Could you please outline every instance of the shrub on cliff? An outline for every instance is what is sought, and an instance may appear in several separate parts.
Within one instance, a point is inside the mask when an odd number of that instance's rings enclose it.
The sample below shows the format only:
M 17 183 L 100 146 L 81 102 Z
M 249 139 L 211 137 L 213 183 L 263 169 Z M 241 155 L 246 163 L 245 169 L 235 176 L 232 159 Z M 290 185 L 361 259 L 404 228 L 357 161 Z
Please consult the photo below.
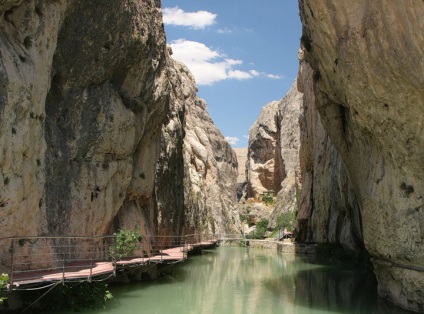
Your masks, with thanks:
M 138 242 L 141 241 L 141 235 L 139 230 L 133 231 L 124 229 L 119 231 L 116 235 L 115 244 L 109 248 L 109 252 L 114 261 L 117 261 L 124 257 L 132 255 L 137 246 Z
M 4 300 L 8 299 L 5 297 L 6 291 L 6 287 L 9 281 L 9 277 L 8 275 L 3 273 L 3 274 L 0 275 L 0 304 L 2 304 Z

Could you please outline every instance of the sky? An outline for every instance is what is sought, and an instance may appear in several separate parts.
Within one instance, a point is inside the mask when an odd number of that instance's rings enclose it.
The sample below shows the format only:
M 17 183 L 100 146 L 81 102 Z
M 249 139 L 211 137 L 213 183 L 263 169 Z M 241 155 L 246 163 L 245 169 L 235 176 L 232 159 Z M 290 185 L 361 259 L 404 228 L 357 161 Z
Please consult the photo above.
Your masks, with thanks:
M 163 15 L 167 41 L 173 51 L 173 58 L 186 64 L 195 77 L 198 88 L 198 96 L 207 101 L 207 109 L 215 124 L 233 147 L 248 147 L 249 128 L 258 117 L 262 107 L 272 101 L 281 99 L 288 92 L 296 77 L 298 69 L 298 61 L 297 57 L 301 34 L 301 26 L 297 0 L 179 0 L 162 0 Z

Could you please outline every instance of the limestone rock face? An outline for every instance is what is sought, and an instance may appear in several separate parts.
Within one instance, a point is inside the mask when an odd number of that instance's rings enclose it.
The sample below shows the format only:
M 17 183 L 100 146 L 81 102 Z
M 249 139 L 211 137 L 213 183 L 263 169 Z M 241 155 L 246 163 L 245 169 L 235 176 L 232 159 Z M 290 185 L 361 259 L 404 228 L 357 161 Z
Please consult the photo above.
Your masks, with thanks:
M 302 43 L 305 49 L 305 60 L 312 66 L 316 103 L 322 123 L 344 164 L 362 216 L 363 237 L 366 248 L 374 258 L 375 271 L 378 279 L 380 295 L 407 309 L 421 312 L 424 308 L 424 297 L 418 288 L 424 265 L 424 209 L 423 198 L 424 184 L 422 179 L 424 174 L 424 75 L 423 49 L 424 50 L 423 20 L 424 6 L 423 1 L 380 1 L 342 2 L 334 0 L 324 1 L 310 1 L 301 0 L 300 4 L 303 27 Z M 389 278 L 402 278 L 402 280 L 393 280 Z
M 313 72 L 309 64 L 303 60 L 303 51 L 299 51 L 300 67 L 297 81 L 299 90 L 303 92 L 303 101 L 299 118 L 300 130 L 300 147 L 299 154 L 302 186 L 300 198 L 299 210 L 297 218 L 298 225 L 295 239 L 300 242 L 308 242 L 340 244 L 353 255 L 359 254 L 364 251 L 360 209 L 345 167 L 341 160 L 340 156 L 331 141 L 321 122 L 319 114 L 316 108 L 314 92 Z
M 234 152 L 235 151 L 238 164 L 237 190 L 237 199 L 238 201 L 245 200 L 247 191 L 247 182 L 246 167 L 248 151 L 248 148 L 234 148 Z
M 300 107 L 302 103 L 302 94 L 298 92 L 296 84 L 293 84 L 289 92 L 282 100 L 271 102 L 263 108 L 258 119 L 251 127 L 249 133 L 249 141 L 247 171 L 247 197 L 257 198 L 264 192 L 272 189 L 277 197 L 274 211 L 271 215 L 271 226 L 274 226 L 276 217 L 282 212 L 293 211 L 297 209 L 296 200 L 296 190 L 299 189 L 299 183 L 297 177 L 299 175 L 299 139 L 300 135 L 299 122 L 299 117 Z
M 274 101 L 263 107 L 258 118 L 251 127 L 249 131 L 248 156 L 248 161 L 246 165 L 247 169 L 247 197 L 258 198 L 264 192 L 268 190 L 273 190 L 277 193 L 280 189 L 281 175 L 280 169 L 276 169 L 277 139 L 277 125 L 276 116 L 278 112 L 279 101 Z
M 186 214 L 185 219 L 186 234 L 191 230 L 202 230 L 211 233 L 221 233 L 232 234 L 240 231 L 240 223 L 237 209 L 235 205 L 238 170 L 237 158 L 233 149 L 213 123 L 206 109 L 206 104 L 204 100 L 196 96 L 197 88 L 193 77 L 187 67 L 180 63 L 176 62 L 175 67 L 180 73 L 184 93 L 185 113 L 184 162 L 185 169 L 184 184 Z
M 8 1 L 0 3 L 0 231 L 0 237 L 42 235 L 100 235 L 113 233 L 120 228 L 134 229 L 137 225 L 145 235 L 168 235 L 194 231 L 227 230 L 234 226 L 231 195 L 235 196 L 236 162 L 232 149 L 221 142 L 220 134 L 213 126 L 202 103 L 195 98 L 196 85 L 177 69 L 166 48 L 160 1 L 133 1 L 105 0 L 100 3 L 82 0 L 68 1 Z M 205 205 L 205 210 L 197 208 L 192 201 L 187 201 L 186 197 L 191 191 L 184 178 L 190 164 L 185 159 L 191 155 L 203 177 L 199 186 Z M 190 135 L 194 131 L 199 143 L 191 145 L 189 155 L 183 152 Z M 10 262 L 7 245 L 2 245 L 1 264 Z M 212 209 L 226 213 L 226 219 L 217 219 Z M 189 107 L 200 106 L 199 112 Z M 226 191 L 223 196 L 219 194 L 224 187 Z
M 277 117 L 278 134 L 277 141 L 276 168 L 279 173 L 280 187 L 273 212 L 270 221 L 271 226 L 274 227 L 279 214 L 286 212 L 290 212 L 297 211 L 299 206 L 299 195 L 301 188 L 299 159 L 300 139 L 300 135 L 299 116 L 302 103 L 302 93 L 298 91 L 297 85 L 295 81 L 288 93 L 280 102 Z
M 242 183 L 246 181 L 246 165 L 248 150 L 247 148 L 234 148 L 236 155 L 239 167 L 238 168 L 238 172 L 237 183 Z

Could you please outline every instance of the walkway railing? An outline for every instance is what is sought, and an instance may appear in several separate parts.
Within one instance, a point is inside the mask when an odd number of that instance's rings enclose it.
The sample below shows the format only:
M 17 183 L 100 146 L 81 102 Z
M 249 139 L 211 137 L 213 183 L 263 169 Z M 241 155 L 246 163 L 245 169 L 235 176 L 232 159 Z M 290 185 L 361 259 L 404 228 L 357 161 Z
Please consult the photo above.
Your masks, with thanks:
M 26 289 L 30 286 L 36 287 L 46 283 L 72 281 L 85 281 L 100 280 L 115 275 L 118 268 L 141 265 L 148 263 L 175 263 L 185 260 L 189 251 L 197 247 L 205 247 L 216 243 L 220 236 L 203 234 L 191 234 L 182 236 L 143 236 L 132 256 L 128 256 L 119 260 L 113 260 L 110 253 L 111 246 L 115 244 L 116 235 L 86 237 L 82 236 L 45 236 L 41 237 L 33 236 L 4 238 L 0 239 L 2 246 L 6 241 L 9 246 L 10 262 L 7 268 L 1 270 L 9 274 L 10 281 L 9 288 L 14 291 L 25 285 Z

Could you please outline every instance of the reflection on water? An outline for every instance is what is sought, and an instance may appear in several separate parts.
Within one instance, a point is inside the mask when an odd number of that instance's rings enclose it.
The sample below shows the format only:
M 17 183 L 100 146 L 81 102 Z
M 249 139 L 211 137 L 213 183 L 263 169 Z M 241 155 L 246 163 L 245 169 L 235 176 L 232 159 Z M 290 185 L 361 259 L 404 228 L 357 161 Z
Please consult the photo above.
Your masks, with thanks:
M 279 254 L 274 251 L 232 247 L 224 247 L 206 251 L 200 256 L 194 256 L 184 263 L 174 266 L 166 276 L 156 281 L 151 282 L 135 283 L 109 287 L 115 298 L 107 304 L 107 309 L 95 311 L 86 311 L 89 313 L 222 313 L 407 313 L 390 306 L 377 297 L 375 280 L 373 275 L 365 270 L 341 268 L 335 266 L 319 264 L 309 260 L 291 255 Z

